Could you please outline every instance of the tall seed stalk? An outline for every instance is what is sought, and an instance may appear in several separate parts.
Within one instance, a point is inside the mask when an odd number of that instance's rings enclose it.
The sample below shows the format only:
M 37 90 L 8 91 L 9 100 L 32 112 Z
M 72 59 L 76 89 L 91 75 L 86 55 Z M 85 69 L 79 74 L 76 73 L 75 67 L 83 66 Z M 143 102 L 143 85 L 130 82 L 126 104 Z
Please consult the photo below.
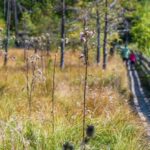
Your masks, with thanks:
M 86 33 L 87 18 L 84 18 L 84 32 L 86 40 L 84 44 L 84 48 L 85 62 L 85 71 L 84 86 L 84 91 L 83 106 L 83 142 L 84 146 L 83 144 L 83 149 L 85 150 L 85 142 L 84 144 L 85 137 L 85 133 L 86 119 L 86 102 L 87 88 L 87 83 L 88 69 L 88 39 Z
M 26 83 L 27 92 L 27 96 L 28 98 L 29 99 L 29 92 L 30 94 L 29 89 L 29 69 L 28 56 L 27 57 L 28 53 L 26 53 L 26 60 L 25 58 L 26 64 L 26 77 L 27 85 Z M 29 105 L 29 117 L 30 115 L 30 103 Z M 30 101 L 28 100 L 28 102 Z
M 92 36 L 93 38 L 94 33 L 95 32 L 91 31 L 87 28 L 86 27 L 85 25 L 87 24 L 87 19 L 86 17 L 88 16 L 84 17 L 84 32 L 81 32 L 80 35 L 81 42 L 83 42 L 84 43 L 83 48 L 84 48 L 85 64 L 85 68 L 84 83 L 84 90 L 83 105 L 83 117 L 82 121 L 83 125 L 83 137 L 82 135 L 83 141 L 83 149 L 85 149 L 85 139 L 86 141 L 85 133 L 86 117 L 86 105 L 87 93 L 88 75 L 88 64 L 89 66 L 88 57 L 88 41 Z
M 38 60 L 41 58 L 37 55 L 33 55 L 33 56 L 27 58 L 26 61 L 26 72 L 27 88 L 27 96 L 28 100 L 29 112 L 29 117 L 31 116 L 32 108 L 32 97 L 33 93 L 36 83 L 40 82 L 44 82 L 45 79 L 44 78 L 42 70 L 40 69 L 38 65 Z M 30 66 L 29 66 L 31 63 L 31 67 L 32 75 L 29 74 Z M 31 77 L 31 81 L 30 79 Z
M 86 103 L 87 89 L 87 84 L 88 70 L 88 51 L 87 40 L 85 43 L 86 50 L 85 57 L 85 72 L 84 87 L 84 92 L 83 107 L 83 142 L 85 138 L 85 133 L 86 119 L 85 121 L 86 117 Z M 85 150 L 85 143 L 83 149 Z
M 53 68 L 53 77 L 52 81 L 53 79 L 52 90 L 52 129 L 54 134 L 55 130 L 55 111 L 54 113 L 55 107 L 55 100 L 54 102 L 55 94 L 55 81 L 56 67 L 56 59 L 57 53 L 55 53 L 54 63 Z
M 84 21 L 83 26 L 84 34 L 86 32 L 87 20 L 86 16 L 83 21 Z M 88 45 L 84 44 L 84 62 L 86 65 L 86 56 L 87 46 Z

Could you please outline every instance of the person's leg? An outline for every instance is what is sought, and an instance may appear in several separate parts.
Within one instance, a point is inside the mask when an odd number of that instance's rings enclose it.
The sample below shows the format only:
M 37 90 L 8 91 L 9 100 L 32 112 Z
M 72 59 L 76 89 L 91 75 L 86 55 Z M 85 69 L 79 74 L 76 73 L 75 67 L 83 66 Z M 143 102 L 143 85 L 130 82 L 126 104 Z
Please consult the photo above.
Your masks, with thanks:
M 126 57 L 126 66 L 128 66 L 128 59 Z
M 126 66 L 126 58 L 123 58 L 123 62 Z
M 131 61 L 131 69 L 134 69 L 134 61 Z

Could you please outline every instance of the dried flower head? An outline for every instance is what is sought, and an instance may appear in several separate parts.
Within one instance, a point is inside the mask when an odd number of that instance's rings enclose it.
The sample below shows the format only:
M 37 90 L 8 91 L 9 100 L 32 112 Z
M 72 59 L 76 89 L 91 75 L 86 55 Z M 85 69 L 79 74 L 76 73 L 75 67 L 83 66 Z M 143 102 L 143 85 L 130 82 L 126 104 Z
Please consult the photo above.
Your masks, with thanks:
M 87 137 L 91 137 L 90 138 L 94 136 L 95 130 L 94 126 L 92 125 L 88 125 L 86 131 L 86 133 Z
M 63 150 L 74 150 L 74 146 L 70 143 L 69 142 L 65 142 L 63 145 Z
M 80 38 L 81 42 L 85 43 L 86 41 L 94 36 L 95 32 L 90 30 L 87 29 L 89 28 L 85 28 L 85 31 L 80 33 Z

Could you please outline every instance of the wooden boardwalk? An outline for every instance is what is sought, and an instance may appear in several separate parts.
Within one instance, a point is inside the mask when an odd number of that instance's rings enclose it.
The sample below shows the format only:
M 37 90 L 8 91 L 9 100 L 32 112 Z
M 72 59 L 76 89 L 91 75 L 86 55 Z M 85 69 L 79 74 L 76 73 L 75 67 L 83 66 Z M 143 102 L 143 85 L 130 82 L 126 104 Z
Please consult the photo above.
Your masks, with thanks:
M 150 137 L 150 99 L 144 91 L 143 86 L 142 88 L 141 82 L 139 76 L 137 72 L 134 67 L 133 69 L 132 67 L 132 70 L 130 64 L 128 67 L 128 71 L 130 80 L 131 90 L 133 94 L 133 98 L 134 106 L 138 114 L 142 121 L 147 133 L 147 136 Z

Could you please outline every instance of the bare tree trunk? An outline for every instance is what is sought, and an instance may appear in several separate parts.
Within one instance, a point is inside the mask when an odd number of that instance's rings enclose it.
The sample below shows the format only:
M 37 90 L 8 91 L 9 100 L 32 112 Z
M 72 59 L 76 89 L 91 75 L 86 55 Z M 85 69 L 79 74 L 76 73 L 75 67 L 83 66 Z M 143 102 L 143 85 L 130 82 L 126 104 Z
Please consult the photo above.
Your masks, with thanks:
M 97 64 L 101 63 L 100 62 L 100 51 L 101 47 L 100 42 L 100 36 L 101 32 L 100 25 L 100 16 L 98 8 L 98 7 L 97 5 L 96 12 L 97 18 L 96 22 L 97 26 L 97 57 L 96 55 Z
M 65 5 L 65 0 L 61 0 L 62 6 L 62 15 L 61 30 L 61 51 L 60 66 L 62 70 L 64 67 L 64 57 L 65 43 L 65 8 L 66 10 Z
M 14 13 L 15 23 L 15 30 L 16 42 L 16 46 L 18 46 L 17 39 L 18 41 L 18 20 L 17 11 L 16 0 L 13 0 Z
M 51 49 L 50 43 L 51 45 L 49 37 L 47 40 L 47 44 L 46 48 L 47 52 L 47 56 L 49 56 L 50 52 L 50 47 Z
M 7 3 L 7 0 L 4 0 L 4 15 L 6 16 Z
M 43 73 L 44 71 L 44 54 L 43 53 L 44 49 L 42 47 L 41 52 L 41 67 Z
M 38 50 L 39 46 L 38 48 L 39 44 L 38 42 L 39 42 L 36 38 L 34 41 L 34 45 L 33 43 L 34 47 L 34 53 L 37 54 Z
M 36 46 L 34 49 L 34 53 L 37 54 L 38 50 Z
M 24 50 L 24 61 L 26 61 L 27 56 L 26 58 L 27 53 L 26 55 L 28 48 L 29 50 L 29 43 L 27 38 L 26 40 L 26 34 L 25 36 L 26 32 L 26 28 L 27 30 L 26 25 L 26 21 L 24 17 L 23 22 L 23 27 L 24 37 L 25 35 L 24 40 L 24 44 L 23 42 L 24 46 L 23 44 Z M 27 39 L 27 43 L 26 41 Z
M 103 50 L 103 69 L 106 69 L 107 65 L 107 41 L 108 27 L 108 2 L 109 1 L 105 0 L 105 6 L 106 10 L 105 15 L 105 22 L 104 33 L 104 37 Z
M 125 44 L 128 45 L 129 39 L 129 24 L 127 20 L 125 19 L 124 23 L 125 25 L 125 31 L 126 29 L 125 36 Z
M 10 6 L 10 0 L 7 0 L 7 8 L 6 21 L 6 34 L 5 45 L 5 49 L 4 62 L 4 66 L 8 65 L 7 64 L 8 58 L 8 48 L 9 44 L 10 30 L 10 19 L 11 15 L 10 8 L 11 4 Z

